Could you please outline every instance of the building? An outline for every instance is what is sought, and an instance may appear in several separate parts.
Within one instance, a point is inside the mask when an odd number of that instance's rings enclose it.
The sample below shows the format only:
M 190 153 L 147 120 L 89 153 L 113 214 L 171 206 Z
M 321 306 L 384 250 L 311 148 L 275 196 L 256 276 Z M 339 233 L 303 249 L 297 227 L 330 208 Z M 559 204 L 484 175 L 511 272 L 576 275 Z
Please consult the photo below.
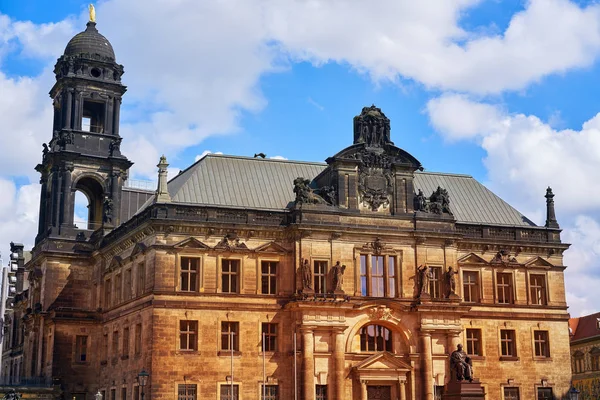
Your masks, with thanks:
M 580 400 L 594 400 L 600 398 L 600 313 L 596 313 L 578 318 L 571 318 L 569 321 L 571 336 L 571 353 L 573 380 L 573 384 L 580 392 Z
M 123 71 L 108 40 L 91 23 L 69 42 L 55 68 L 56 82 L 50 92 L 54 107 L 53 134 L 36 169 L 41 173 L 40 222 L 31 259 L 24 266 L 29 285 L 17 302 L 23 324 L 21 377 L 52 379 L 69 399 L 90 399 L 99 390 L 107 399 L 139 398 L 142 391 L 153 399 L 231 399 L 261 399 L 292 399 L 296 390 L 300 399 L 377 399 L 432 400 L 439 397 L 449 377 L 448 354 L 462 342 L 490 399 L 547 399 L 564 394 L 570 386 L 568 317 L 565 299 L 563 253 L 569 246 L 561 242 L 551 189 L 546 192 L 547 216 L 546 226 L 537 226 L 470 176 L 425 172 L 417 159 L 391 142 L 389 119 L 375 106 L 367 107 L 354 119 L 352 144 L 321 163 L 207 155 L 167 182 L 167 161 L 163 156 L 158 165 L 158 186 L 155 193 L 124 187 L 131 161 L 120 151 L 119 121 L 121 101 L 126 89 L 121 80 Z M 88 227 L 74 224 L 74 195 L 79 190 L 89 199 Z M 147 385 L 140 388 L 138 374 L 143 369 L 150 374 Z

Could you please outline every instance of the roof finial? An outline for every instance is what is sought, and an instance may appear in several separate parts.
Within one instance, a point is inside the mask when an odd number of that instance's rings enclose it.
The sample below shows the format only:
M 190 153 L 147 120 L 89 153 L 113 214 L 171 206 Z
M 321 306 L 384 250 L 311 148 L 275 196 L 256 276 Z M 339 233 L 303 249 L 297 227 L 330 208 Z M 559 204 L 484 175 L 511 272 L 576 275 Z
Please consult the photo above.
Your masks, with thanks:
M 95 9 L 93 5 L 94 4 L 89 4 L 89 21 L 92 22 L 96 23 L 96 16 Z
M 545 196 L 547 200 L 547 217 L 545 227 L 558 229 L 559 227 L 555 214 L 554 201 L 553 199 L 555 195 L 553 194 L 552 189 L 548 186 Z
M 172 201 L 172 200 L 168 191 L 167 182 L 168 182 L 167 175 L 167 168 L 169 165 L 167 162 L 166 158 L 163 154 L 160 158 L 160 162 L 157 166 L 159 170 L 158 171 L 158 185 L 156 193 L 155 202 L 158 203 L 167 203 Z

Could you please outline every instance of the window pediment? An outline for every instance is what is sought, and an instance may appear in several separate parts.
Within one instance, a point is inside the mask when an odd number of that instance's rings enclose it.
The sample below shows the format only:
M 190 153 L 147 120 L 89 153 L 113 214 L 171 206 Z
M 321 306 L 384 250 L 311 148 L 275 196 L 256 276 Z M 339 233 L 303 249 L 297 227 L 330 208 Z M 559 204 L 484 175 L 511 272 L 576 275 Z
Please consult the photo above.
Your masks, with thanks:
M 538 256 L 536 256 L 526 261 L 524 265 L 527 267 L 540 267 L 548 269 L 549 268 L 554 267 L 554 265 L 548 261 Z
M 259 253 L 281 254 L 289 253 L 287 252 L 289 251 L 282 246 L 275 242 L 271 242 L 260 246 L 254 249 L 254 252 Z
M 146 251 L 148 247 L 143 242 L 140 242 L 136 243 L 129 257 L 133 260 L 133 258 L 139 254 L 145 254 Z
M 386 373 L 391 375 L 401 373 L 405 373 L 411 371 L 412 367 L 398 357 L 386 351 L 384 351 L 372 355 L 353 367 L 354 372 L 358 377 L 371 376 L 372 374 L 383 375 Z
M 199 240 L 193 237 L 190 237 L 174 245 L 173 248 L 178 249 L 192 249 L 207 250 L 211 249 L 210 247 Z
M 466 255 L 457 260 L 457 264 L 458 263 L 462 265 L 469 264 L 484 264 L 486 265 L 490 263 L 484 259 L 476 254 L 474 253 L 470 253 Z

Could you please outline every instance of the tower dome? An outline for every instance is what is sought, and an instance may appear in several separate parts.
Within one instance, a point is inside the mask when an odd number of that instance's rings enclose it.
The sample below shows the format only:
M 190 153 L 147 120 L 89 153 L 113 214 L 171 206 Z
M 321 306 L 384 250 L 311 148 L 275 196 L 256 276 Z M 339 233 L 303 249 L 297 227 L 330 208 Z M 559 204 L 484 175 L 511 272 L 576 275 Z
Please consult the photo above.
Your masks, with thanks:
M 76 56 L 82 54 L 88 54 L 91 56 L 96 54 L 102 57 L 105 57 L 113 61 L 115 60 L 115 55 L 111 43 L 97 31 L 95 22 L 91 21 L 87 23 L 87 27 L 85 31 L 79 33 L 72 38 L 67 45 L 64 52 L 64 56 Z

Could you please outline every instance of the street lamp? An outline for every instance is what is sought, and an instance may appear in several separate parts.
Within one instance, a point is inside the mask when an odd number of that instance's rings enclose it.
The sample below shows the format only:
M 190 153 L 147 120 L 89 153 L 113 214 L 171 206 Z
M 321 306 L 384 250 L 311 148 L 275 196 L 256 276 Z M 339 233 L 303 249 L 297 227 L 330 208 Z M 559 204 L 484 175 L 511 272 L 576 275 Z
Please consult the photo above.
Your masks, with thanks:
M 94 395 L 95 399 L 96 400 L 102 400 L 103 398 L 102 394 L 101 393 L 99 389 L 98 392 Z
M 578 390 L 573 386 L 571 386 L 571 388 L 568 393 L 569 395 L 569 399 L 572 400 L 579 400 L 579 397 L 580 391 Z
M 144 398 L 144 387 L 146 386 L 149 375 L 149 373 L 143 369 L 142 370 L 138 375 L 138 380 L 139 384 L 142 388 L 141 393 L 141 400 L 145 399 Z

